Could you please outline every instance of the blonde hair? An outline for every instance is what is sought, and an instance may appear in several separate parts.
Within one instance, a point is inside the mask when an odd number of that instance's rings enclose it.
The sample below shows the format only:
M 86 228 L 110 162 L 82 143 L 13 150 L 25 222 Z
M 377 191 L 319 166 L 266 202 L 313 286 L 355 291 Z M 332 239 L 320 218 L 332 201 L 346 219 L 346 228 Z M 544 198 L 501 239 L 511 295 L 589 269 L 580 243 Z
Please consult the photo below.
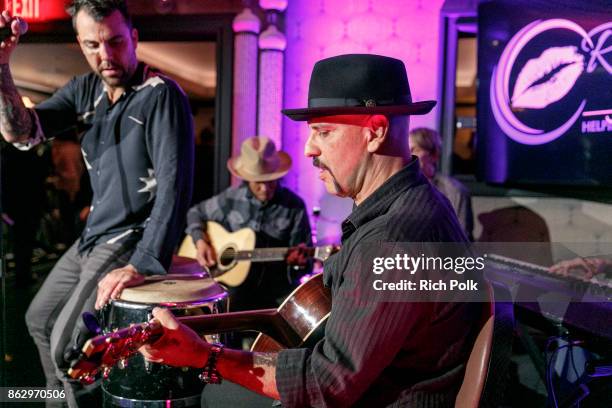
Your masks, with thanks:
M 441 139 L 438 133 L 434 130 L 429 128 L 421 127 L 422 128 L 417 128 L 410 131 L 409 136 L 417 145 L 428 152 L 435 157 L 439 157 L 441 150 Z

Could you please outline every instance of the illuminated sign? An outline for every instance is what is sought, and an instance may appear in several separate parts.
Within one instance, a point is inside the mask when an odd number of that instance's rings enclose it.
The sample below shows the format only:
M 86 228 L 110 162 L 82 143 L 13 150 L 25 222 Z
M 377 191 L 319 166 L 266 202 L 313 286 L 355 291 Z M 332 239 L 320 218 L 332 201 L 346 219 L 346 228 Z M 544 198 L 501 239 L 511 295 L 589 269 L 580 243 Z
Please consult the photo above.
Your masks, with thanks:
M 30 22 L 40 22 L 67 18 L 67 14 L 64 9 L 64 0 L 3 0 L 3 10 L 10 11 L 11 15 L 21 17 Z
M 604 69 L 608 75 L 612 74 L 612 66 L 605 58 L 612 50 L 608 40 L 612 40 L 612 22 L 607 22 L 596 27 L 587 32 L 576 23 L 567 19 L 550 19 L 548 20 L 536 20 L 525 26 L 509 40 L 493 70 L 490 85 L 490 101 L 492 112 L 499 127 L 507 136 L 517 142 L 528 145 L 541 145 L 552 141 L 567 133 L 582 115 L 583 119 L 580 128 L 581 133 L 598 133 L 612 131 L 612 109 L 601 109 L 586 111 L 588 100 L 587 92 L 578 100 L 563 100 L 573 89 L 580 77 Z M 519 69 L 510 95 L 511 81 L 511 74 L 516 68 L 518 58 L 522 51 L 537 41 L 537 37 L 551 30 L 568 30 L 578 35 L 578 40 L 575 45 L 551 46 L 545 48 L 537 57 L 527 60 Z M 547 107 L 559 101 L 575 105 L 562 124 L 552 129 L 547 129 L 532 127 L 519 118 L 520 112 L 539 110 L 545 116 Z

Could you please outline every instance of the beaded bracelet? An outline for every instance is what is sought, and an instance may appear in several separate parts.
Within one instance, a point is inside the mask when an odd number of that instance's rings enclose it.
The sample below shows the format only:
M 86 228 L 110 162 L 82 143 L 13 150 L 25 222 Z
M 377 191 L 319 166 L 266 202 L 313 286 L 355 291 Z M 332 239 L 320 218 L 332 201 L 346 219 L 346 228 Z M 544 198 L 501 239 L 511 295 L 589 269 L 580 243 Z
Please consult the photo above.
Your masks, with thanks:
M 198 376 L 201 381 L 208 384 L 219 384 L 223 381 L 216 367 L 217 361 L 220 355 L 223 353 L 224 345 L 219 343 L 211 343 L 210 346 L 210 353 L 206 364 L 201 374 Z

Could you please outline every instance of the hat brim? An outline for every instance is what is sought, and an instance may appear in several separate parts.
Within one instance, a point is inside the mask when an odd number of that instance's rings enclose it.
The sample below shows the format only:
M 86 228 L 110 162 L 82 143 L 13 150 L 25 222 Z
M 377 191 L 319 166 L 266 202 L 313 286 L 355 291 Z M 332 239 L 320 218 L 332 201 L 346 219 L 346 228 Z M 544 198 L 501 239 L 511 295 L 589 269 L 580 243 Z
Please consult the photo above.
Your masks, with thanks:
M 349 107 L 345 106 L 335 107 L 323 107 L 296 109 L 285 109 L 281 112 L 294 121 L 306 121 L 315 117 L 337 115 L 364 114 L 364 115 L 377 114 L 389 115 L 393 116 L 398 115 L 421 115 L 429 113 L 436 104 L 436 101 L 419 101 L 408 105 L 380 106 L 369 107 L 363 106 Z
M 285 176 L 291 168 L 292 162 L 291 157 L 286 153 L 282 151 L 278 151 L 279 163 L 279 167 L 274 172 L 262 174 L 255 174 L 245 171 L 245 169 L 240 167 L 239 162 L 239 157 L 230 158 L 227 162 L 227 167 L 231 174 L 246 181 L 259 182 L 273 181 L 281 178 Z

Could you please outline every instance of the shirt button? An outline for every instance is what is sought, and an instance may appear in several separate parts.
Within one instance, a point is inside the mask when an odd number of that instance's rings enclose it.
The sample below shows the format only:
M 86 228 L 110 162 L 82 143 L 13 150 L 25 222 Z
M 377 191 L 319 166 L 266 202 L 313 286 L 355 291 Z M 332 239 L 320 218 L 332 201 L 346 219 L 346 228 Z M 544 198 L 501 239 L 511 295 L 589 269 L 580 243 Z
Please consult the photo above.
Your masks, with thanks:
M 87 230 L 87 232 L 90 232 L 91 228 L 88 227 Z
M 99 170 L 95 172 L 97 173 L 96 174 L 99 176 L 101 173 Z

